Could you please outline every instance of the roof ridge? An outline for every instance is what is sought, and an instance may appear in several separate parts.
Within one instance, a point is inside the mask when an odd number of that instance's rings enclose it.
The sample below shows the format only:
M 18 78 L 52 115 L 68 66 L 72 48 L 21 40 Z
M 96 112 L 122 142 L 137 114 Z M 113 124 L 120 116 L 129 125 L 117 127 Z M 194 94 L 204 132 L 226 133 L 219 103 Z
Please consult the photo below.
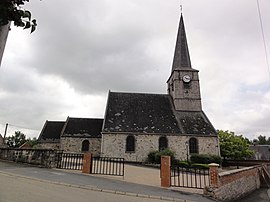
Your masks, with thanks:
M 165 93 L 160 94 L 162 93 L 149 93 L 135 92 L 114 92 L 110 91 L 109 93 L 125 94 L 132 94 L 147 95 L 163 95 L 161 96 L 167 95 L 165 96 L 169 95 Z

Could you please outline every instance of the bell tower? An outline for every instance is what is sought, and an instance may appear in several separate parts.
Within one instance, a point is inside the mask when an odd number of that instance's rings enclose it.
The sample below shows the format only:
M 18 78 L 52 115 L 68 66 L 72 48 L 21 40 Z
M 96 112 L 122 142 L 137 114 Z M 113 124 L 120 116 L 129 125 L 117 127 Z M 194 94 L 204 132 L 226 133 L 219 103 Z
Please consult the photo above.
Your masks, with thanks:
M 171 96 L 173 101 L 175 110 L 182 111 L 202 111 L 200 91 L 199 80 L 198 73 L 199 71 L 192 68 L 190 58 L 187 41 L 184 24 L 182 13 L 181 14 L 176 43 L 172 68 L 171 74 L 167 82 L 168 92 Z

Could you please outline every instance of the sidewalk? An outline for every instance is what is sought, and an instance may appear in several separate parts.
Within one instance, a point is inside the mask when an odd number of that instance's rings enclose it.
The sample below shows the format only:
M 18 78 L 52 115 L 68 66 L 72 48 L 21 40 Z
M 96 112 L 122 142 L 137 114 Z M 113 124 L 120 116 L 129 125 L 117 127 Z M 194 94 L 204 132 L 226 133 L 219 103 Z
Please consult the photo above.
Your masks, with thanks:
M 160 187 L 161 182 L 160 175 L 160 169 L 156 168 L 146 167 L 138 165 L 134 165 L 126 164 L 125 167 L 125 174 L 124 178 L 122 177 L 116 176 L 98 175 L 94 175 L 101 178 L 105 178 L 123 181 L 133 183 L 144 185 L 152 186 L 156 187 Z M 188 188 L 178 187 L 172 187 L 168 189 L 170 189 L 175 191 L 191 193 L 198 194 L 203 194 L 203 190 L 201 189 Z M 81 171 L 77 171 L 77 173 L 79 172 Z

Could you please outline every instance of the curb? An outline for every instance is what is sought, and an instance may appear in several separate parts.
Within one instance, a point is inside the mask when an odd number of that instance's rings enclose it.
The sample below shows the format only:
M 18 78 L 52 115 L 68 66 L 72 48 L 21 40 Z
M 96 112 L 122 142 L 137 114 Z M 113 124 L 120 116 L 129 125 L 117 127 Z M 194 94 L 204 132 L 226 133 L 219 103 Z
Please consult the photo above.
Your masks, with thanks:
M 0 174 L 12 177 L 16 177 L 26 179 L 47 183 L 63 186 L 76 188 L 93 191 L 101 192 L 119 195 L 124 195 L 132 197 L 145 198 L 162 200 L 166 201 L 181 202 L 196 202 L 194 201 L 186 200 L 182 199 L 167 197 L 152 195 L 141 194 L 137 193 L 127 192 L 117 191 L 119 190 L 113 190 L 101 189 L 97 187 L 90 186 L 84 185 L 77 185 L 59 182 L 46 180 L 20 175 L 2 171 L 0 169 Z M 268 191 L 270 192 L 270 188 Z

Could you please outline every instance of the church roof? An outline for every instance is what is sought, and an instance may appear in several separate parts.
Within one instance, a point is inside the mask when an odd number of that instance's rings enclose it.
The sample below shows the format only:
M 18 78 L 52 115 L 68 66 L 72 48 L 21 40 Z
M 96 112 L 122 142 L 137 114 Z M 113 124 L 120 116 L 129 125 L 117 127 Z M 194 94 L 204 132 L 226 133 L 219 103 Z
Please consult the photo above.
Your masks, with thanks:
M 185 134 L 204 135 L 216 135 L 217 133 L 215 129 L 203 111 L 194 112 L 188 111 L 190 112 L 180 111 L 175 111 L 175 115 L 176 115 L 178 121 L 183 133 Z
M 206 116 L 202 111 L 196 112 L 175 111 L 170 95 L 164 94 L 154 94 L 132 93 L 127 93 L 109 92 L 109 93 L 103 131 L 104 133 L 109 132 L 151 133 L 183 134 L 204 135 L 215 135 L 216 131 Z
M 172 68 L 172 72 L 176 69 L 183 69 L 190 68 L 191 70 L 191 62 L 188 47 L 186 34 L 185 29 L 184 22 L 182 14 L 181 14 L 178 31 L 176 43 L 174 56 Z
M 42 143 L 43 142 L 60 142 L 60 135 L 62 130 L 65 123 L 64 121 L 49 121 L 47 120 L 44 125 L 42 130 L 39 136 L 38 141 Z
M 172 110 L 170 96 L 162 94 L 153 94 L 131 93 L 125 93 L 109 92 L 103 132 L 127 132 L 150 133 L 181 133 Z
M 99 138 L 101 137 L 101 133 L 103 121 L 103 119 L 91 118 L 76 118 L 68 117 L 66 122 L 61 136 L 64 137 L 70 137 L 68 136 L 77 137 L 94 137 Z

